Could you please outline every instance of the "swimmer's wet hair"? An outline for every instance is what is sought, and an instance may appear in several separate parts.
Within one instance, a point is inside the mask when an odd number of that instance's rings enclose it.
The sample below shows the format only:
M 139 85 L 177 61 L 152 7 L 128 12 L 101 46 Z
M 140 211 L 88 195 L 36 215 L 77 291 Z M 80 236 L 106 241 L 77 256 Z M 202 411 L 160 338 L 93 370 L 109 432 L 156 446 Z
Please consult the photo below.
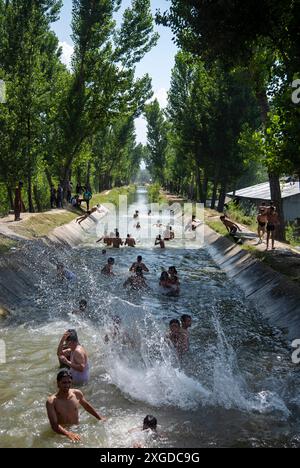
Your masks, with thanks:
M 171 320 L 169 324 L 170 326 L 174 324 L 175 324 L 179 325 L 180 328 L 180 324 L 180 323 L 178 319 L 174 319 L 172 320 Z
M 176 275 L 178 273 L 176 267 L 175 266 L 171 266 L 169 269 L 170 272 L 174 272 Z
M 189 315 L 185 314 L 181 316 L 181 321 L 184 322 L 187 320 L 191 319 L 193 318 Z
M 160 280 L 163 281 L 168 280 L 169 278 L 169 274 L 165 271 L 163 272 L 162 272 Z
M 67 377 L 68 378 L 73 379 L 71 372 L 67 369 L 63 369 L 65 370 L 62 370 L 58 373 L 57 378 L 57 382 L 59 382 L 63 380 L 63 379 Z
M 150 415 L 147 415 L 144 420 L 143 423 L 143 429 L 151 429 L 156 430 L 157 426 L 157 420 L 154 416 Z
M 87 306 L 87 301 L 84 299 L 83 298 L 80 302 L 80 305 Z
M 108 260 L 108 264 L 114 264 L 115 263 L 115 259 L 113 258 L 109 258 Z
M 138 261 L 142 261 L 143 259 L 143 257 L 142 256 L 138 256 L 137 259 Z
M 69 341 L 74 343 L 78 343 L 78 336 L 76 330 L 68 330 L 69 334 L 69 335 L 66 341 Z

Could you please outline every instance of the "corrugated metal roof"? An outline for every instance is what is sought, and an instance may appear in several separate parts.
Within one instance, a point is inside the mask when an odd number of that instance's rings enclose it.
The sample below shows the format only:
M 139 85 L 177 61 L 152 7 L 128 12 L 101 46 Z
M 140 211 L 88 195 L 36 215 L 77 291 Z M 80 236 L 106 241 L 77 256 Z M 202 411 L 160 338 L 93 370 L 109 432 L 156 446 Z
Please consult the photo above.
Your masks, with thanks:
M 269 181 L 265 183 L 259 184 L 254 186 L 239 190 L 235 192 L 231 192 L 227 194 L 230 197 L 236 196 L 236 197 L 253 199 L 262 200 L 271 200 L 270 189 Z M 282 183 L 281 186 L 282 194 L 282 198 L 286 198 L 294 196 L 300 194 L 300 183 L 298 180 L 294 185 L 289 183 Z

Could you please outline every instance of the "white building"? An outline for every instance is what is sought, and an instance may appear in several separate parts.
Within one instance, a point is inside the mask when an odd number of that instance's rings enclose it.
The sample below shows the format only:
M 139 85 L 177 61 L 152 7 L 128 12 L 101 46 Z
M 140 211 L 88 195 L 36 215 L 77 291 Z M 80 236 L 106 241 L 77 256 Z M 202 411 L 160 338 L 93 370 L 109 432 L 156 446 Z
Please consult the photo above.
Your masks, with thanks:
M 284 217 L 286 222 L 290 222 L 300 218 L 300 181 L 292 183 L 287 183 L 283 181 L 281 185 L 283 204 Z M 238 199 L 242 202 L 245 201 L 249 201 L 258 206 L 264 201 L 269 202 L 271 201 L 270 186 L 269 182 L 264 183 L 260 184 L 254 186 L 239 190 L 235 192 L 227 193 L 228 197 Z

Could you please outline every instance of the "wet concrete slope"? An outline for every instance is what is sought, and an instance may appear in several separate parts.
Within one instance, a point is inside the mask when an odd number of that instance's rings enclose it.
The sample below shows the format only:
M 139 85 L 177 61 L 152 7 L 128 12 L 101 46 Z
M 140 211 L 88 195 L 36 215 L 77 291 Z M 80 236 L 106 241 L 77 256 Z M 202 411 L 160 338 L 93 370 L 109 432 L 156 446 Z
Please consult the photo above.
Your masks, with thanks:
M 264 317 L 268 319 L 271 325 L 286 329 L 289 340 L 300 338 L 300 293 L 295 284 L 282 275 L 253 257 L 250 254 L 231 242 L 227 239 L 219 235 L 207 226 L 205 228 L 205 238 L 207 247 L 210 253 L 216 262 L 227 274 L 232 279 L 233 279 L 244 292 L 247 299 L 251 300 Z

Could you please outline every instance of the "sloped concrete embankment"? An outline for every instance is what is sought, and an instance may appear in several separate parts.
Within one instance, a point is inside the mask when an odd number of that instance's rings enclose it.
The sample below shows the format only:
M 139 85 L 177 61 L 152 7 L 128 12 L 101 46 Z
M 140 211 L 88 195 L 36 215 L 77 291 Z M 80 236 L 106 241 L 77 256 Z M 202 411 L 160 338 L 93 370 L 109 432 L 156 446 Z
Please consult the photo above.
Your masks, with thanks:
M 243 291 L 247 299 L 253 303 L 260 312 L 269 322 L 273 326 L 285 329 L 289 340 L 300 339 L 300 293 L 295 284 L 279 273 L 275 272 L 272 268 L 262 263 L 237 245 L 233 244 L 227 239 L 219 235 L 207 226 L 205 226 L 205 238 L 207 247 L 214 260 L 226 273 Z
M 31 305 L 32 298 L 34 297 L 38 290 L 37 286 L 40 281 L 40 268 L 45 268 L 50 269 L 50 262 L 42 261 L 41 255 L 37 252 L 34 258 L 28 258 L 27 254 L 29 243 L 20 247 L 15 251 L 1 257 L 0 262 L 0 310 L 2 306 L 4 311 L 1 316 L 5 318 L 8 311 L 13 311 L 19 309 L 25 309 Z M 41 250 L 42 241 L 39 245 L 39 250 Z
M 32 301 L 39 290 L 40 276 L 40 271 L 53 271 L 55 275 L 55 266 L 52 259 L 49 258 L 49 252 L 53 249 L 74 247 L 85 241 L 87 235 L 96 234 L 97 224 L 105 215 L 105 213 L 97 213 L 89 219 L 85 220 L 82 227 L 74 221 L 66 225 L 57 228 L 48 236 L 42 239 L 33 241 L 25 241 L 25 243 L 10 253 L 1 257 L 0 262 L 0 309 L 3 308 L 0 318 L 6 317 L 7 311 L 12 311 L 20 309 L 24 311 L 31 306 Z
M 77 246 L 83 242 L 88 235 L 97 235 L 97 226 L 104 216 L 106 215 L 107 211 L 103 212 L 94 214 L 84 221 L 81 225 L 77 224 L 75 220 L 68 224 L 57 228 L 53 230 L 51 234 L 47 238 L 55 244 L 65 245 L 71 247 Z

